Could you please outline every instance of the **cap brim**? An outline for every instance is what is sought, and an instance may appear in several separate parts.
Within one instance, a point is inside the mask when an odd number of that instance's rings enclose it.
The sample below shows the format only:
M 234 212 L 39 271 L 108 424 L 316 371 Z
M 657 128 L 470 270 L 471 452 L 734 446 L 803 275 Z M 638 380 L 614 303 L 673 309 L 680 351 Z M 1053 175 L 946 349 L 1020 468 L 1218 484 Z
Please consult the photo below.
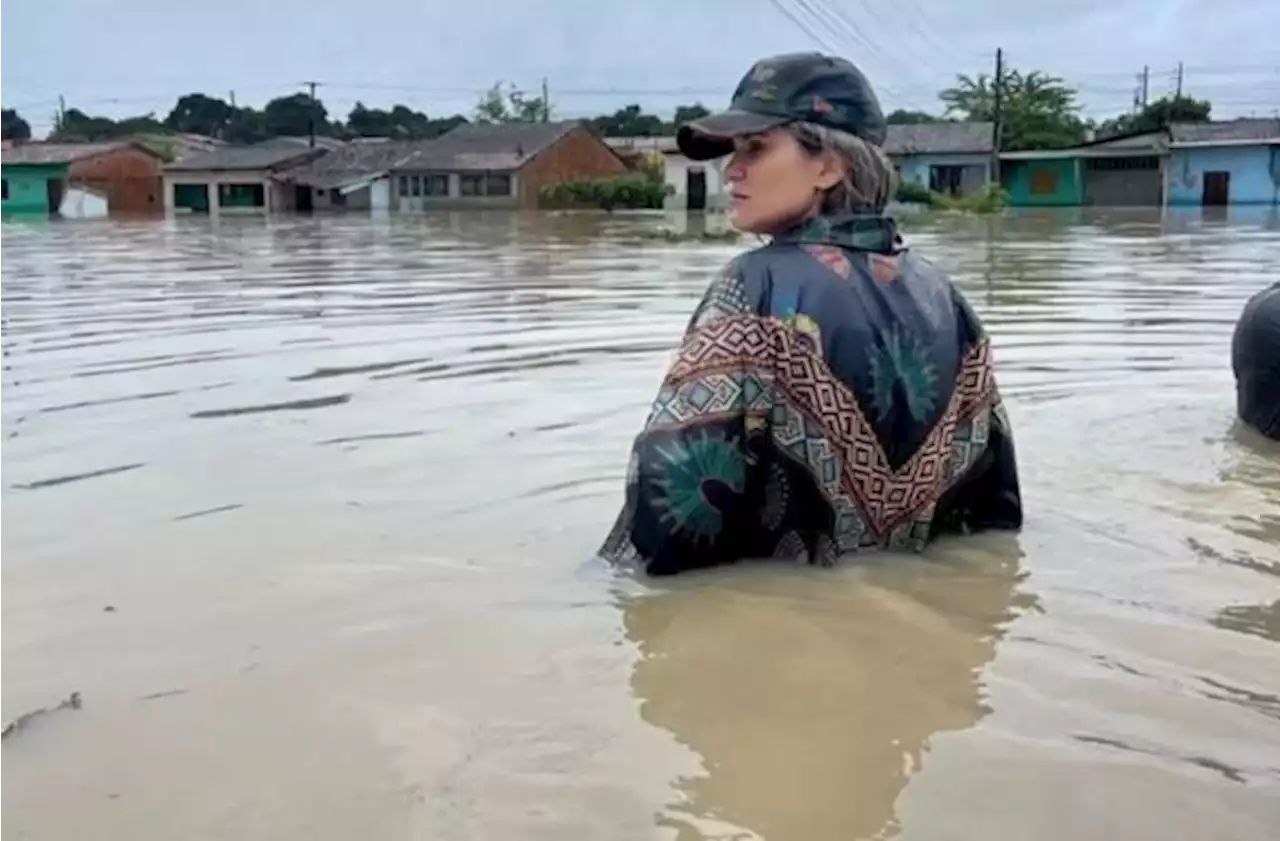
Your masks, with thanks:
M 790 117 L 773 116 L 743 111 L 730 110 L 681 125 L 677 132 L 677 145 L 681 153 L 691 160 L 703 161 L 723 157 L 733 152 L 734 138 L 768 131 L 792 121 Z

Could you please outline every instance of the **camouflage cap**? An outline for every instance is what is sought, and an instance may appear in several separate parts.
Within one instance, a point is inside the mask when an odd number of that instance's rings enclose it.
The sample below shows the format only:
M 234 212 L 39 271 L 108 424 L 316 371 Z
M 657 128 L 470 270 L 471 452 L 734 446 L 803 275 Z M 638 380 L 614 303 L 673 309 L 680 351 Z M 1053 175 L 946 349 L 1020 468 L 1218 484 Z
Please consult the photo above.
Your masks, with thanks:
M 755 64 L 738 85 L 728 110 L 682 125 L 677 132 L 677 142 L 682 154 L 693 160 L 710 160 L 733 152 L 733 138 L 762 132 L 793 122 L 802 121 L 821 125 L 851 134 L 878 146 L 883 145 L 886 131 L 885 120 L 876 96 L 865 76 L 847 60 L 814 52 L 786 54 L 764 59 Z

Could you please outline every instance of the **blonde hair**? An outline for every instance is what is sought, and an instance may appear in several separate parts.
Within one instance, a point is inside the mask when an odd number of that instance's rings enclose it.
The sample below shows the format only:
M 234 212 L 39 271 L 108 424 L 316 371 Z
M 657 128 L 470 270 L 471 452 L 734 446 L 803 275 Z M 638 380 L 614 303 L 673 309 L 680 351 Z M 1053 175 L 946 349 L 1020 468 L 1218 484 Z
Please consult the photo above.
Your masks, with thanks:
M 825 214 L 852 213 L 874 215 L 881 214 L 896 191 L 896 175 L 892 163 L 881 149 L 851 134 L 812 123 L 799 122 L 789 124 L 786 129 L 808 153 L 815 155 L 826 153 L 834 154 L 845 166 L 845 178 L 826 191 L 822 198 L 820 210 Z

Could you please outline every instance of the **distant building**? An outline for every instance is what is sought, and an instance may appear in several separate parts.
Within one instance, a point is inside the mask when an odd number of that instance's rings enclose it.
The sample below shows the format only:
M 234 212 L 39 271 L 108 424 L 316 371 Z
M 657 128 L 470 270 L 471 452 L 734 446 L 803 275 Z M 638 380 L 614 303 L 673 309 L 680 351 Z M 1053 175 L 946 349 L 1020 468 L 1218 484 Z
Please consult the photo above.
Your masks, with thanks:
M 1280 202 L 1280 118 L 1246 119 L 1200 124 L 1178 124 L 1171 127 L 1167 169 L 1167 204 L 1172 205 L 1196 205 L 1209 206 L 1235 204 L 1274 205 Z
M 917 185 L 945 195 L 958 196 L 980 192 L 991 181 L 992 155 L 994 147 L 993 123 L 940 122 L 905 125 L 889 125 L 883 149 L 893 162 L 901 182 Z
M 184 158 L 163 168 L 164 206 L 167 212 L 220 213 L 270 212 L 294 209 L 296 193 L 293 187 L 274 180 L 276 174 L 309 162 L 326 154 L 331 143 L 310 147 L 304 139 L 279 138 L 250 146 L 225 146 Z
M 158 212 L 161 208 L 160 157 L 156 152 L 131 141 L 94 143 L 53 143 L 35 142 L 12 144 L 2 152 L 3 210 L 5 214 L 57 215 L 66 218 L 102 217 L 110 214 L 133 214 Z
M 1163 201 L 1163 157 L 1166 151 L 1166 132 L 1158 131 L 1102 139 L 1064 149 L 1017 151 L 1001 153 L 1002 184 L 1012 206 L 1065 206 L 1158 207 Z
M 615 137 L 605 140 L 611 147 L 634 167 L 642 166 L 646 155 L 660 155 L 664 171 L 664 179 L 669 189 L 663 205 L 666 210 L 698 212 L 724 210 L 729 203 L 723 173 L 724 160 L 706 161 L 692 161 L 680 153 L 674 137 Z
M 336 209 L 369 210 L 375 212 L 391 210 L 393 195 L 390 172 L 435 141 L 396 141 L 379 138 L 363 138 L 351 141 L 315 159 L 273 175 L 274 180 L 294 190 L 293 208 L 301 212 Z
M 622 159 L 581 121 L 538 123 L 464 124 L 433 141 L 426 141 L 405 159 L 397 161 L 390 169 L 392 209 L 415 210 L 436 207 L 537 207 L 540 189 L 560 183 L 603 178 L 625 173 L 628 169 Z

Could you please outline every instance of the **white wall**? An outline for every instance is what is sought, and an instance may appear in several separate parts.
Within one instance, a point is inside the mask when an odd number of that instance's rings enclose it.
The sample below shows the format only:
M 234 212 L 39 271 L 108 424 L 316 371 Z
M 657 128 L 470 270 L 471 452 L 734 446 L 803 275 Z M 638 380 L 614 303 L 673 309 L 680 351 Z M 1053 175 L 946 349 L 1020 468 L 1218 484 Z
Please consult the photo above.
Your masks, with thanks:
M 707 196 L 707 210 L 724 210 L 727 206 L 728 200 L 723 177 L 724 160 L 699 162 L 691 161 L 678 153 L 664 154 L 664 180 L 673 191 L 666 199 L 664 206 L 667 210 L 687 210 L 687 177 L 691 170 L 701 169 L 706 173 Z
M 73 184 L 68 184 L 58 210 L 60 216 L 65 219 L 103 218 L 108 215 L 108 201 L 105 196 L 81 186 Z

